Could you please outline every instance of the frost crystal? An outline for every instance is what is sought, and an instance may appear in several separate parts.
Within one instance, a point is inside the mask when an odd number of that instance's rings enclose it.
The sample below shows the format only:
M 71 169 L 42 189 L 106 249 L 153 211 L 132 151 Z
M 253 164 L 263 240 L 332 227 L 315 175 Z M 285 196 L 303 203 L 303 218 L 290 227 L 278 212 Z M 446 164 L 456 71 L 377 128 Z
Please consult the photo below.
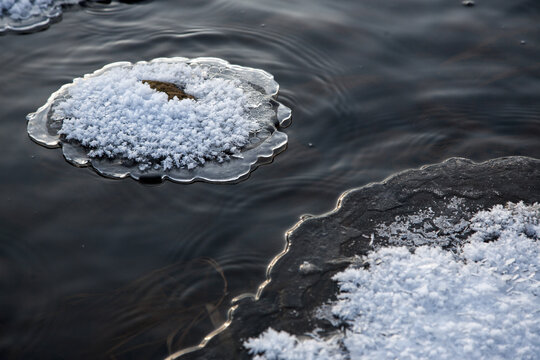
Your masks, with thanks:
M 427 245 L 431 244 L 445 246 L 459 242 L 459 238 L 457 236 L 462 234 L 467 229 L 469 222 L 464 218 L 469 218 L 471 215 L 467 208 L 463 205 L 463 199 L 452 197 L 448 202 L 446 206 L 448 211 L 453 216 L 440 215 L 436 215 L 435 211 L 431 208 L 424 209 L 410 215 L 397 216 L 394 222 L 387 224 L 380 224 L 375 228 L 378 236 L 386 239 L 390 244 L 407 246 L 413 248 L 422 245 Z
M 339 284 L 338 300 L 329 305 L 334 316 L 340 319 L 348 329 L 337 338 L 304 340 L 294 335 L 268 330 L 257 338 L 246 341 L 243 345 L 259 359 L 323 359 L 325 355 L 330 359 L 403 359 L 426 358 L 454 359 L 458 358 L 535 359 L 540 352 L 540 205 L 508 204 L 504 206 L 498 205 L 487 211 L 480 211 L 469 220 L 468 225 L 474 231 L 455 252 L 446 251 L 433 243 L 417 247 L 414 252 L 403 246 L 382 248 L 369 253 L 363 260 L 370 264 L 369 269 L 352 266 L 333 277 Z
M 228 159 L 248 143 L 250 135 L 260 130 L 264 124 L 247 116 L 248 99 L 238 81 L 217 78 L 209 79 L 203 69 L 182 63 L 172 66 L 162 63 L 138 64 L 130 68 L 122 67 L 113 68 L 102 75 L 77 81 L 68 91 L 68 96 L 53 107 L 53 120 L 62 121 L 62 127 L 58 133 L 65 136 L 67 140 L 75 140 L 89 149 L 88 156 L 93 157 L 123 158 L 133 160 L 144 167 L 158 162 L 164 170 L 174 167 L 191 169 L 213 160 L 220 162 Z M 167 94 L 154 90 L 141 80 L 148 79 L 173 83 L 185 89 L 186 93 L 193 95 L 198 100 L 174 98 L 169 101 Z
M 77 4 L 81 0 L 0 0 L 0 32 L 7 29 L 20 30 L 27 30 L 31 29 L 35 26 L 45 25 L 50 19 L 61 15 L 61 5 L 66 4 Z
M 102 175 L 117 178 L 131 177 L 138 180 L 149 179 L 191 182 L 200 180 L 211 182 L 235 182 L 244 178 L 260 164 L 265 163 L 286 147 L 287 135 L 277 129 L 290 125 L 291 110 L 276 100 L 279 86 L 270 74 L 262 70 L 234 65 L 218 58 L 200 58 L 192 59 L 175 57 L 135 63 L 123 62 L 114 63 L 63 86 L 50 96 L 46 104 L 27 116 L 29 136 L 39 144 L 48 147 L 61 147 L 66 160 L 77 166 L 91 166 Z

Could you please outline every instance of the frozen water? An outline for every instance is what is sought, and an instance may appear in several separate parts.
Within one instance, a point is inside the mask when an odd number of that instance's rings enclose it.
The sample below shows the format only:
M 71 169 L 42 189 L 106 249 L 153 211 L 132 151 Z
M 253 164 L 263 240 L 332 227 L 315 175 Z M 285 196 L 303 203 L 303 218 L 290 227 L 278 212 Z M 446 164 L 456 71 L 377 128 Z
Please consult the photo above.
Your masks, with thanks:
M 51 19 L 60 16 L 62 12 L 61 6 L 65 4 L 76 4 L 82 0 L 0 0 L 0 33 L 7 30 L 20 31 L 28 31 L 34 28 L 39 28 L 47 25 Z
M 315 337 L 308 339 L 269 329 L 257 338 L 249 339 L 243 344 L 257 359 L 389 359 L 442 358 L 536 359 L 540 350 L 540 205 L 509 204 L 505 206 L 499 205 L 488 211 L 480 211 L 467 221 L 473 232 L 455 252 L 445 251 L 434 242 L 419 246 L 412 253 L 407 246 L 394 246 L 371 251 L 362 261 L 370 264 L 368 270 L 361 266 L 352 266 L 333 277 L 339 284 L 338 300 L 325 306 L 331 308 L 331 313 L 348 329 L 337 336 L 326 338 Z
M 270 159 L 287 144 L 287 136 L 276 128 L 290 121 L 290 110 L 275 100 L 279 88 L 272 76 L 264 71 L 232 65 L 220 59 L 204 58 L 190 60 L 185 58 L 162 58 L 150 62 L 128 63 L 115 63 L 66 85 L 52 95 L 47 104 L 29 116 L 28 134 L 37 142 L 48 147 L 62 146 L 66 159 L 78 166 L 91 165 L 99 172 L 107 176 L 122 177 L 129 175 L 137 179 L 143 176 L 156 176 L 184 182 L 197 180 L 218 181 L 233 181 L 247 175 L 257 164 Z M 153 89 L 142 80 L 149 80 L 172 83 L 194 97 L 190 99 L 169 98 L 167 94 Z
M 446 203 L 447 213 L 453 216 L 439 215 L 431 208 L 423 209 L 414 214 L 397 216 L 393 222 L 389 224 L 379 224 L 375 229 L 379 237 L 386 239 L 389 244 L 396 245 L 403 245 L 412 248 L 422 245 L 427 245 L 432 244 L 446 246 L 455 244 L 460 241 L 458 236 L 463 235 L 464 230 L 468 230 L 469 221 L 467 220 L 472 216 L 469 210 L 463 203 L 463 199 L 455 197 L 453 197 Z
M 248 144 L 250 135 L 259 131 L 266 125 L 264 118 L 250 118 L 247 107 L 249 100 L 238 81 L 217 78 L 209 79 L 203 69 L 180 63 L 174 66 L 164 63 L 136 64 L 132 67 L 117 67 L 99 76 L 76 81 L 68 90 L 66 98 L 57 102 L 53 107 L 52 119 L 63 123 L 57 134 L 65 135 L 66 140 L 75 140 L 89 149 L 88 156 L 93 157 L 120 157 L 134 160 L 143 168 L 151 166 L 155 159 L 164 171 L 176 166 L 191 169 L 213 160 L 221 161 L 239 153 L 241 148 Z M 194 95 L 197 100 L 175 98 L 169 101 L 166 94 L 152 89 L 142 82 L 143 78 L 181 84 L 186 93 Z

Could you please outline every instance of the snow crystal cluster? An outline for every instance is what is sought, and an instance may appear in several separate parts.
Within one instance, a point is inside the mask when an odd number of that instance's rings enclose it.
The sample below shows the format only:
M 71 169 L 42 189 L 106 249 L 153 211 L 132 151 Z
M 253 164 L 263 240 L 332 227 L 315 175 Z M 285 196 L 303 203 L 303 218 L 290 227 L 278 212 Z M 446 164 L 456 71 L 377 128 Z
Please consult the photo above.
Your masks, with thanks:
M 130 66 L 114 67 L 96 76 L 78 79 L 68 89 L 68 93 L 56 102 L 53 108 L 52 120 L 61 122 L 60 134 L 67 140 L 79 143 L 88 150 L 88 156 L 126 159 L 134 161 L 143 170 L 149 167 L 166 170 L 174 167 L 191 169 L 210 161 L 222 162 L 239 153 L 241 148 L 247 145 L 255 133 L 264 127 L 262 120 L 248 116 L 249 109 L 260 105 L 261 99 L 256 97 L 262 95 L 238 80 L 221 78 L 215 75 L 209 76 L 204 68 L 182 62 L 171 63 L 157 62 L 153 63 L 141 63 Z M 155 90 L 141 80 L 150 80 L 173 83 L 196 99 L 180 99 L 176 97 L 169 101 L 166 93 Z
M 0 17 L 6 16 L 14 20 L 24 20 L 33 17 L 40 17 L 47 11 L 56 6 L 59 6 L 63 4 L 74 4 L 79 2 L 79 0 L 0 0 Z
M 284 359 L 291 360 L 342 359 L 343 355 L 336 339 L 331 339 L 327 340 L 319 338 L 315 333 L 310 337 L 298 337 L 290 334 L 284 331 L 279 331 L 269 328 L 262 335 L 257 338 L 251 338 L 244 343 L 244 346 L 249 349 L 251 354 L 260 354 L 253 356 L 255 360 L 274 360 Z
M 477 212 L 467 223 L 474 232 L 453 253 L 433 244 L 419 246 L 412 252 L 408 246 L 385 247 L 371 252 L 362 260 L 370 265 L 367 270 L 362 266 L 352 266 L 333 277 L 339 284 L 338 300 L 330 304 L 333 315 L 341 321 L 347 330 L 331 338 L 321 338 L 313 334 L 311 339 L 269 329 L 257 338 L 248 339 L 244 345 L 256 359 L 410 359 L 423 358 L 454 359 L 458 358 L 515 359 L 537 359 L 540 352 L 540 219 L 540 205 L 509 204 L 505 206 L 497 205 L 490 210 Z
M 406 246 L 412 248 L 423 245 L 435 244 L 441 246 L 446 246 L 460 242 L 459 236 L 468 229 L 469 223 L 468 219 L 472 216 L 470 212 L 463 203 L 463 199 L 456 197 L 451 197 L 446 204 L 446 213 L 452 216 L 439 215 L 431 208 L 423 209 L 414 214 L 397 216 L 393 222 L 389 224 L 379 224 L 375 229 L 378 236 L 387 240 L 389 244 Z

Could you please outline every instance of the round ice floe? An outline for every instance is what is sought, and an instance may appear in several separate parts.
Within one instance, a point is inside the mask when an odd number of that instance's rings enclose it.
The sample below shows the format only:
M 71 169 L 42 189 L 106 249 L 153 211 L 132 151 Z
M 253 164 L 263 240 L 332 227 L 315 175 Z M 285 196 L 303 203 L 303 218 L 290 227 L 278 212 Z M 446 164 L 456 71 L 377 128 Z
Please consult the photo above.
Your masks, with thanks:
M 164 58 L 133 64 L 125 62 L 112 64 L 62 87 L 49 98 L 48 102 L 35 113 L 29 114 L 28 132 L 33 140 L 47 147 L 62 146 L 65 158 L 76 166 L 92 165 L 100 174 L 112 177 L 123 177 L 130 175 L 136 179 L 169 179 L 180 182 L 200 180 L 215 182 L 231 182 L 246 176 L 259 164 L 269 160 L 286 146 L 287 136 L 276 128 L 288 125 L 291 113 L 289 109 L 276 101 L 278 86 L 271 75 L 261 70 L 231 65 L 223 60 L 211 58 Z
M 81 3 L 81 0 L 0 0 L 0 33 L 8 30 L 15 31 L 29 31 L 42 28 L 48 25 L 51 20 L 58 17 L 62 14 L 62 5 Z

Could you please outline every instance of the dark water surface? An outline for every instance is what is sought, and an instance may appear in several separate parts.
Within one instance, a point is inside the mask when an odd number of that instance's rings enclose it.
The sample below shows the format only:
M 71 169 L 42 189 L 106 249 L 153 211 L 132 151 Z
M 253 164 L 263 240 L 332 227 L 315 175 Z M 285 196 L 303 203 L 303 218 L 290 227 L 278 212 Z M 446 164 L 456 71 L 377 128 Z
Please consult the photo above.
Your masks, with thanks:
M 540 2 L 536 0 L 478 0 L 475 7 L 464 7 L 459 0 L 249 1 L 159 0 L 136 3 L 87 4 L 68 8 L 62 20 L 44 31 L 27 35 L 0 35 L 0 319 L 0 359 L 158 359 L 185 346 L 194 344 L 225 317 L 230 298 L 255 288 L 263 280 L 266 264 L 284 247 L 284 232 L 304 214 L 330 211 L 341 191 L 382 179 L 397 171 L 458 156 L 481 160 L 508 155 L 540 156 Z M 290 146 L 270 164 L 260 167 L 247 180 L 236 185 L 190 184 L 143 185 L 130 179 L 111 180 L 65 163 L 60 150 L 49 150 L 32 143 L 26 133 L 26 115 L 45 103 L 49 95 L 63 84 L 114 61 L 133 61 L 172 56 L 216 56 L 241 65 L 265 69 L 274 75 L 281 86 L 280 101 L 293 109 L 293 125 L 286 130 Z

